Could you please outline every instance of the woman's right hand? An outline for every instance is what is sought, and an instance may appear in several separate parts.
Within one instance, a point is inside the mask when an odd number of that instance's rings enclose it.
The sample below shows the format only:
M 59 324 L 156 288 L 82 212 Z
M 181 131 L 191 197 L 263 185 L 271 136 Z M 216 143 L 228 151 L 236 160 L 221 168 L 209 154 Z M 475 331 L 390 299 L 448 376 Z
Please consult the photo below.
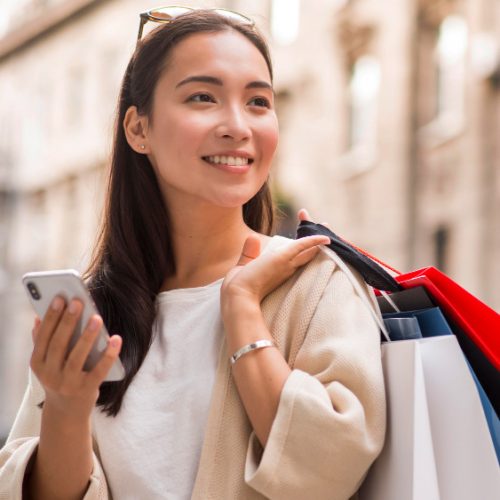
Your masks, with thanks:
M 61 297 L 56 297 L 47 311 L 42 322 L 37 317 L 33 331 L 34 347 L 30 363 L 31 368 L 44 388 L 46 396 L 44 404 L 63 417 L 80 421 L 88 419 L 99 396 L 99 387 L 119 354 L 122 341 L 121 336 L 113 335 L 110 339 L 108 345 L 100 360 L 90 372 L 83 371 L 83 366 L 102 326 L 102 318 L 97 315 L 91 317 L 82 334 L 71 351 L 66 355 L 69 342 L 82 313 L 83 305 L 79 300 L 72 300 L 67 306 Z

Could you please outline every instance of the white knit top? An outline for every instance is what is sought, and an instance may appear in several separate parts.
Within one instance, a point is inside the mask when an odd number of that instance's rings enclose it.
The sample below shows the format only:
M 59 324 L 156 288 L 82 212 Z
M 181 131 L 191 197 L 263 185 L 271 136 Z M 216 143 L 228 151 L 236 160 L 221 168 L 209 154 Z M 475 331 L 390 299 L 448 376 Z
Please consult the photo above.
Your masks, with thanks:
M 115 418 L 107 417 L 97 409 L 93 412 L 93 430 L 99 444 L 102 463 L 113 498 L 122 500 L 144 498 L 149 500 L 162 499 L 190 499 L 197 471 L 220 348 L 224 333 L 220 312 L 220 290 L 223 278 L 212 283 L 201 287 L 170 290 L 159 294 L 157 298 L 157 317 L 155 322 L 153 343 L 143 363 L 126 392 L 121 410 Z M 264 252 L 279 242 L 283 243 L 290 240 L 276 235 L 265 245 Z

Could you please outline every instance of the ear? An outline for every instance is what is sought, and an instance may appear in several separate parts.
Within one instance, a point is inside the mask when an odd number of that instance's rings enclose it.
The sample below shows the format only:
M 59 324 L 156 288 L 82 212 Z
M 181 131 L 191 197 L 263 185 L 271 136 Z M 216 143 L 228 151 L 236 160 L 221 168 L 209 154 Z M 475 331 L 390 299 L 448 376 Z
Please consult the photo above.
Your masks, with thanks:
M 150 152 L 149 146 L 147 138 L 148 122 L 147 117 L 138 114 L 136 106 L 130 106 L 127 110 L 123 122 L 124 132 L 128 143 L 133 150 L 141 154 L 146 154 Z

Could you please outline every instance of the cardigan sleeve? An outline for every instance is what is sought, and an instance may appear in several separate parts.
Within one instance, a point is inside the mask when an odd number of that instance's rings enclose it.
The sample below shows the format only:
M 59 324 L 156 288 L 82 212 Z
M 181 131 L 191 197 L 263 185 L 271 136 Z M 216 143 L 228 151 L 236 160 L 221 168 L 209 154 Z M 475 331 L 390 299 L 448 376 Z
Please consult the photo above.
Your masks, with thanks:
M 345 274 L 337 268 L 333 272 L 313 315 L 290 375 L 284 385 L 276 415 L 264 451 L 253 432 L 250 439 L 245 469 L 245 482 L 267 498 L 292 500 L 305 498 L 345 500 L 355 494 L 370 466 L 382 449 L 385 432 L 385 394 L 381 358 L 379 329 L 370 313 Z M 372 302 L 374 294 L 359 277 L 360 285 Z
M 37 406 L 44 398 L 44 390 L 30 369 L 28 384 L 24 397 L 5 445 L 0 451 L 0 500 L 21 500 L 23 496 L 23 484 L 25 475 L 29 474 L 38 447 L 41 424 L 41 409 Z M 89 485 L 83 500 L 106 500 L 110 498 L 104 473 L 96 454 L 93 453 L 93 470 L 89 479 Z

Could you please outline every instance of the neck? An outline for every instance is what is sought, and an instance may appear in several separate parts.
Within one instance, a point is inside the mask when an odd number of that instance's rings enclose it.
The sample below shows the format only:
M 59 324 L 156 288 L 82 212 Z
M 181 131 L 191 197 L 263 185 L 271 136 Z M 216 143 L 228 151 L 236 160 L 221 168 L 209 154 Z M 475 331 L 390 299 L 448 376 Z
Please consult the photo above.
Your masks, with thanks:
M 206 207 L 202 209 L 184 205 L 181 210 L 169 206 L 170 229 L 176 265 L 176 273 L 165 280 L 162 290 L 200 286 L 210 283 L 224 276 L 230 268 L 237 264 L 246 237 L 254 232 L 244 223 L 241 208 Z

